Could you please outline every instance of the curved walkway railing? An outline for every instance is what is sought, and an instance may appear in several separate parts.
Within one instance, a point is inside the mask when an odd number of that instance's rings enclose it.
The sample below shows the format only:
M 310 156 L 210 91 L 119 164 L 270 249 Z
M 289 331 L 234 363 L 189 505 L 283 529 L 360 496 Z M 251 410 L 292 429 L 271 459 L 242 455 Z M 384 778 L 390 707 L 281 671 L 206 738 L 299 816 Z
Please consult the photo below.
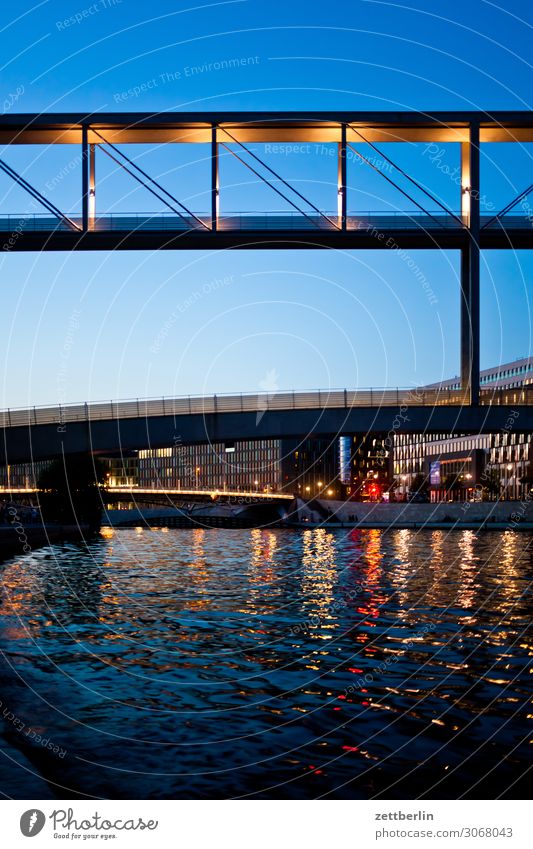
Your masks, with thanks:
M 45 424 L 61 424 L 79 421 L 92 421 L 161 416 L 204 415 L 229 412 L 254 412 L 261 414 L 268 411 L 299 410 L 386 406 L 395 407 L 432 406 L 460 406 L 465 403 L 461 390 L 408 388 L 373 388 L 361 390 L 329 389 L 304 392 L 281 391 L 273 393 L 248 393 L 154 398 L 47 406 L 0 410 L 0 428 Z M 481 403 L 487 405 L 533 405 L 533 385 L 517 389 L 481 389 Z

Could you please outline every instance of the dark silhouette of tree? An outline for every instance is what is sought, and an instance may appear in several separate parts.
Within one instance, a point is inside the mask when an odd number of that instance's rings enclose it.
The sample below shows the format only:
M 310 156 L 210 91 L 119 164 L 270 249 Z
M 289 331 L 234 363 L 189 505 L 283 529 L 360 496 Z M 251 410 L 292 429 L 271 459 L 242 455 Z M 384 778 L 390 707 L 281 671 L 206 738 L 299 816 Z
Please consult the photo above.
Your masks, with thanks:
M 428 478 L 422 474 L 417 474 L 414 478 L 411 484 L 410 488 L 410 492 L 413 493 L 427 494 L 429 484 L 428 483 Z
M 70 455 L 54 461 L 39 477 L 38 486 L 40 493 L 39 500 L 43 522 L 58 522 L 62 524 L 88 526 L 92 530 L 100 529 L 102 505 L 100 485 L 103 481 L 104 473 L 102 463 L 90 454 Z

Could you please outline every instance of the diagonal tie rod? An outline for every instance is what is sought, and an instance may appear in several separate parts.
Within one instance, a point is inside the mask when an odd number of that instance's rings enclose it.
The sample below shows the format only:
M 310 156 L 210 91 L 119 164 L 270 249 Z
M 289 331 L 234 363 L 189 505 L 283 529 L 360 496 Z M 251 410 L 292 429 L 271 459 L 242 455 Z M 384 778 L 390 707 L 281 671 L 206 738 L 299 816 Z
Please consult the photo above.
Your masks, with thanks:
M 22 188 L 27 192 L 58 219 L 66 223 L 70 228 L 81 232 L 81 228 L 70 218 L 63 213 L 49 200 L 5 162 L 0 159 L 0 169 L 10 177 Z
M 434 220 L 438 225 L 440 222 L 409 194 L 399 186 L 390 178 L 386 175 L 369 160 L 349 143 L 347 143 L 347 147 L 351 150 L 363 161 L 379 174 L 387 180 L 387 182 L 397 189 L 411 202 L 421 210 L 425 214 Z
M 131 176 L 141 185 L 145 188 L 173 212 L 183 219 L 187 224 L 188 221 L 185 215 L 181 211 L 170 204 L 166 199 L 162 197 L 153 189 L 145 184 L 145 183 L 135 172 L 130 169 L 109 151 L 102 147 L 101 149 L 103 153 L 111 159 Z
M 178 207 L 185 211 L 186 214 L 191 217 L 208 230 L 211 230 L 202 220 L 177 199 L 131 159 L 113 144 L 104 138 L 102 134 L 91 126 L 91 131 L 95 134 L 106 144 L 120 157 L 127 161 L 131 167 L 135 169 L 154 185 Z M 111 155 L 109 151 L 102 147 L 101 149 L 140 183 L 165 204 L 174 212 L 178 214 L 186 221 L 184 214 L 173 207 L 153 190 L 142 180 L 121 162 Z
M 271 173 L 275 177 L 283 183 L 288 189 L 292 191 L 313 209 L 317 213 L 331 224 L 337 229 L 340 229 L 335 221 L 331 219 L 317 207 L 280 175 L 243 144 L 236 139 L 228 130 L 223 127 L 218 127 L 229 136 L 231 140 L 252 157 Z M 263 177 L 262 179 L 270 185 L 273 186 Z
M 485 223 L 481 229 L 485 229 L 487 227 L 495 221 L 498 220 L 504 216 L 509 212 L 523 199 L 533 190 L 533 184 L 518 195 L 509 203 L 498 213 Z
M 301 209 L 298 205 L 289 198 L 266 178 L 244 160 L 234 151 L 229 148 L 224 142 L 220 142 L 220 145 L 260 179 L 264 181 L 275 192 L 302 215 L 309 219 L 314 226 L 318 227 L 318 225 L 306 211 Z
M 365 138 L 361 132 L 348 122 L 347 126 L 355 132 L 360 137 L 362 141 L 370 146 L 376 153 L 390 164 L 394 168 L 398 171 L 416 187 L 435 203 L 448 215 L 452 216 L 457 222 L 463 226 L 462 220 L 450 210 L 398 165 L 379 149 L 370 141 Z M 392 181 L 391 182 L 401 191 L 400 187 Z M 427 210 L 423 210 L 428 214 Z

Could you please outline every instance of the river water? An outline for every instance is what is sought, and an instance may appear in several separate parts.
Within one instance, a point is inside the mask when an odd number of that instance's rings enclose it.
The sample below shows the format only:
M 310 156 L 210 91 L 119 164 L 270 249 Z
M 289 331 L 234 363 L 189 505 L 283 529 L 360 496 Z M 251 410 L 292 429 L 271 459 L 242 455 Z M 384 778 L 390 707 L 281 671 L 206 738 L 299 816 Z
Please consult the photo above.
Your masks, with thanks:
M 531 634 L 528 630 L 533 535 L 519 532 L 332 530 L 106 529 L 92 543 L 49 546 L 1 564 L 0 648 L 4 654 L 0 670 L 1 788 L 9 797 L 33 798 L 35 782 L 44 777 L 51 796 L 114 798 L 483 798 L 523 796 L 532 747 Z

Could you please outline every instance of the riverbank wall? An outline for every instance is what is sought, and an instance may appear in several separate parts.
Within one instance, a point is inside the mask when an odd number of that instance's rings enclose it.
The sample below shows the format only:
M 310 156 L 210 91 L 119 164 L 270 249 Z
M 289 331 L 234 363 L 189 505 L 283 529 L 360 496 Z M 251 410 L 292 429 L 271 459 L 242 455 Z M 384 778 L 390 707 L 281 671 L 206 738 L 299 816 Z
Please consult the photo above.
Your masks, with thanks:
M 477 502 L 402 503 L 378 503 L 346 502 L 316 499 L 312 503 L 297 499 L 297 507 L 292 513 L 292 525 L 335 525 L 374 528 L 483 528 L 499 530 L 514 529 L 533 530 L 533 498 L 521 501 Z

